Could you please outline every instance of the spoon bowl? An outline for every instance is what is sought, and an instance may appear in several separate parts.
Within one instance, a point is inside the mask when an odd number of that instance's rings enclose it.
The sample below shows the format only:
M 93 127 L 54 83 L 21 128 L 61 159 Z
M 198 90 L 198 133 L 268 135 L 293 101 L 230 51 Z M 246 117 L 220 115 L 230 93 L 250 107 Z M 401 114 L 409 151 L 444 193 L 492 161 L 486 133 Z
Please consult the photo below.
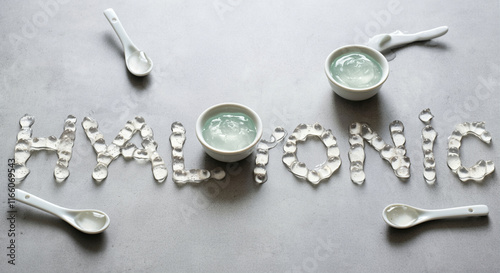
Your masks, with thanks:
M 29 193 L 18 189 L 15 189 L 15 199 L 18 201 L 50 213 L 60 218 L 82 232 L 89 234 L 97 234 L 103 232 L 110 225 L 110 219 L 108 215 L 102 211 L 91 209 L 74 210 L 58 206 Z
M 133 53 L 126 57 L 126 65 L 129 71 L 133 74 L 137 76 L 145 76 L 151 72 L 153 65 L 153 63 L 151 59 L 147 56 L 145 52 L 138 50 L 139 51 L 134 51 Z
M 489 211 L 487 205 L 479 205 L 467 206 L 434 210 L 429 210 L 417 208 L 409 205 L 401 204 L 391 204 L 384 208 L 383 213 L 383 218 L 387 224 L 394 228 L 403 229 L 409 228 L 427 221 L 441 219 L 475 216 L 487 216 Z
M 151 59 L 147 56 L 145 52 L 138 49 L 133 43 L 127 34 L 120 21 L 118 17 L 112 8 L 110 8 L 103 11 L 105 16 L 113 28 L 120 40 L 124 49 L 124 52 L 127 69 L 135 76 L 144 76 L 148 75 L 151 71 L 153 67 L 153 63 Z

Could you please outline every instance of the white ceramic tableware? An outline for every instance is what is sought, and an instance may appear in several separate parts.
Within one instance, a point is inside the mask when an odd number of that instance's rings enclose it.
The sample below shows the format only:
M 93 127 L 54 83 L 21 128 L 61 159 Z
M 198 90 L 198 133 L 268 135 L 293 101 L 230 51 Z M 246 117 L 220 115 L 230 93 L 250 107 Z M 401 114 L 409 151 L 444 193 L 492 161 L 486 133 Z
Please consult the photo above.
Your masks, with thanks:
M 196 135 L 204 150 L 208 155 L 217 160 L 224 162 L 235 162 L 243 159 L 250 155 L 261 138 L 263 130 L 262 122 L 258 114 L 250 108 L 241 104 L 235 103 L 221 103 L 208 108 L 198 117 L 196 124 Z M 204 139 L 203 132 L 203 128 L 206 121 L 212 117 L 225 112 L 243 113 L 244 114 L 251 118 L 255 126 L 256 136 L 250 144 L 240 149 L 228 151 L 216 148 L 212 146 Z
M 15 193 L 15 199 L 18 201 L 50 213 L 60 218 L 82 232 L 89 234 L 97 234 L 102 232 L 110 225 L 110 219 L 108 215 L 102 211 L 91 209 L 75 210 L 58 206 L 29 193 L 16 188 Z
M 415 42 L 420 41 L 424 41 L 428 40 L 442 36 L 448 32 L 448 26 L 442 26 L 430 30 L 422 31 L 417 33 L 411 34 L 405 34 L 400 31 L 388 34 L 380 34 L 373 37 L 368 40 L 367 46 L 371 47 L 381 52 L 384 52 L 390 49 L 399 47 Z
M 138 49 L 133 43 L 127 34 L 120 21 L 118 17 L 112 8 L 104 10 L 104 14 L 118 36 L 121 42 L 124 49 L 125 59 L 127 68 L 133 75 L 140 76 L 144 76 L 148 75 L 151 71 L 153 67 L 153 63 L 151 59 L 146 55 L 146 53 Z
M 476 205 L 442 209 L 430 210 L 422 209 L 403 204 L 392 204 L 383 209 L 383 218 L 387 224 L 394 228 L 403 229 L 409 228 L 424 222 L 432 220 L 473 216 L 484 216 L 488 215 L 489 210 L 486 205 Z
M 387 59 L 378 51 L 370 47 L 362 45 L 348 45 L 339 48 L 330 53 L 325 62 L 324 69 L 328 80 L 334 92 L 345 99 L 355 101 L 365 100 L 372 97 L 377 94 L 383 84 L 387 80 L 389 73 L 389 65 Z M 371 86 L 363 88 L 355 88 L 347 86 L 335 80 L 332 75 L 331 68 L 333 62 L 342 55 L 350 53 L 357 53 L 359 52 L 368 55 L 378 63 L 383 71 L 380 79 L 378 82 Z

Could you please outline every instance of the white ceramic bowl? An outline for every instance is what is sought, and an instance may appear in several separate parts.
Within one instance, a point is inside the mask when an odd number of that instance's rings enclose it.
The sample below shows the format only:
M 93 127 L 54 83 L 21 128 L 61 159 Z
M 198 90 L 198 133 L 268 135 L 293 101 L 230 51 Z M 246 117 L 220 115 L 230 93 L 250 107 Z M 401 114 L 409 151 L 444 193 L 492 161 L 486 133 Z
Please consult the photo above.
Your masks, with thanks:
M 260 118 L 257 113 L 250 108 L 241 104 L 235 103 L 222 103 L 213 106 L 205 110 L 198 118 L 196 124 L 196 135 L 201 144 L 208 155 L 217 160 L 224 162 L 235 162 L 244 159 L 252 153 L 256 145 L 260 140 L 262 135 L 262 123 Z M 237 112 L 245 114 L 253 120 L 256 128 L 256 135 L 254 140 L 244 148 L 232 151 L 228 151 L 215 148 L 208 144 L 203 137 L 202 130 L 206 121 L 212 117 L 223 112 Z
M 334 92 L 343 98 L 354 101 L 358 101 L 367 99 L 377 94 L 381 87 L 388 77 L 389 73 L 389 64 L 385 57 L 378 51 L 369 47 L 361 45 L 348 45 L 339 48 L 330 53 L 325 62 L 325 72 L 329 82 Z M 382 76 L 379 82 L 372 86 L 365 88 L 354 88 L 343 85 L 334 80 L 331 74 L 330 69 L 331 64 L 335 61 L 335 59 L 342 55 L 351 52 L 360 52 L 368 55 L 378 62 L 382 69 Z

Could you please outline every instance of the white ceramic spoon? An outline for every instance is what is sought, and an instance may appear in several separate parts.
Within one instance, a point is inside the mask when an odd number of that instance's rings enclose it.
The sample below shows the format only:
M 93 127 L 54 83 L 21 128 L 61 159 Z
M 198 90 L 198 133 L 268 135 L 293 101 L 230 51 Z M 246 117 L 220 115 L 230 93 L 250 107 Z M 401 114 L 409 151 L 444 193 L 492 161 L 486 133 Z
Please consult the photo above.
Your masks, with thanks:
M 89 209 L 79 210 L 69 209 L 53 204 L 27 192 L 17 189 L 15 191 L 15 199 L 18 201 L 42 210 L 57 216 L 82 232 L 89 234 L 97 234 L 102 232 L 110 225 L 110 219 L 106 213 L 98 210 Z
M 381 34 L 371 37 L 366 45 L 377 50 L 380 52 L 384 52 L 390 49 L 403 46 L 404 45 L 415 42 L 428 40 L 442 36 L 448 32 L 448 26 L 443 26 L 429 30 L 423 31 L 413 34 L 405 34 L 400 31 L 388 34 Z
M 148 75 L 151 71 L 153 67 L 153 63 L 151 59 L 142 51 L 137 48 L 130 39 L 122 25 L 118 17 L 112 8 L 104 10 L 104 14 L 118 36 L 121 42 L 124 49 L 125 58 L 127 67 L 129 71 L 133 74 L 137 76 L 144 76 Z
M 392 204 L 383 209 L 383 217 L 386 223 L 392 227 L 402 229 L 409 228 L 424 222 L 432 220 L 440 219 L 475 216 L 487 216 L 489 211 L 487 205 L 476 205 L 443 209 L 431 210 L 427 210 L 418 208 L 403 204 Z

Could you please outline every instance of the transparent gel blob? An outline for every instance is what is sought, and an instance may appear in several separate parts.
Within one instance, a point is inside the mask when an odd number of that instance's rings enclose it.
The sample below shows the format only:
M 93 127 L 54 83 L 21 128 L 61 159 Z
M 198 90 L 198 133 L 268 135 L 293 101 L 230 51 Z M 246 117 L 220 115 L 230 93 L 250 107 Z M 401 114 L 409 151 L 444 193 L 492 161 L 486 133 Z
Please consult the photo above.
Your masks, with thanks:
M 280 127 L 276 127 L 273 132 L 271 136 L 269 141 L 262 138 L 257 147 L 256 154 L 254 173 L 254 178 L 255 182 L 261 184 L 267 181 L 267 173 L 266 166 L 269 160 L 269 150 L 273 148 L 286 137 L 287 133 L 284 128 Z
M 15 146 L 14 156 L 15 160 L 16 179 L 15 183 L 17 184 L 24 180 L 30 172 L 26 165 L 27 162 L 33 151 L 39 151 L 43 150 L 48 151 L 56 151 L 58 158 L 54 172 L 54 176 L 57 182 L 63 182 L 70 174 L 68 167 L 72 154 L 73 146 L 75 138 L 76 124 L 77 119 L 70 114 L 65 121 L 62 133 L 59 138 L 54 136 L 44 137 L 36 137 L 32 138 L 32 131 L 31 126 L 34 124 L 35 118 L 27 114 L 21 118 L 20 123 L 21 129 L 17 136 L 17 142 Z
M 312 124 L 314 125 L 299 124 L 288 138 L 283 148 L 284 152 L 282 159 L 283 162 L 292 173 L 297 177 L 306 180 L 315 185 L 325 179 L 329 178 L 341 165 L 340 151 L 336 139 L 330 130 L 326 130 L 323 126 L 318 123 Z M 305 163 L 299 161 L 297 157 L 297 142 L 306 142 L 309 136 L 316 137 L 322 141 L 326 148 L 327 152 L 327 160 L 317 166 L 312 170 L 307 167 Z
M 355 52 L 353 53 L 347 53 L 340 56 L 331 64 L 330 70 L 331 74 L 335 81 L 347 87 L 360 89 L 363 88 L 367 88 L 375 85 L 382 79 L 382 69 L 379 63 L 370 56 L 360 52 Z
M 226 174 L 224 170 L 220 167 L 215 168 L 211 171 L 204 169 L 191 169 L 189 170 L 185 169 L 183 147 L 186 140 L 186 132 L 184 126 L 179 122 L 174 122 L 171 127 L 172 133 L 170 137 L 170 141 L 172 149 L 172 162 L 173 174 L 172 178 L 174 182 L 180 184 L 184 184 L 188 182 L 197 183 L 207 180 L 212 178 L 216 180 L 221 180 L 225 178 Z
M 107 220 L 106 216 L 101 213 L 93 211 L 83 211 L 85 212 L 80 212 L 75 218 L 75 223 L 83 229 L 90 230 L 98 230 L 102 228 L 105 224 Z
M 426 124 L 428 124 L 432 119 L 434 117 L 429 108 L 425 108 L 427 109 L 422 110 L 420 114 L 419 115 L 419 119 Z
M 437 133 L 431 125 L 428 125 L 434 116 L 432 114 L 429 108 L 420 111 L 419 118 L 424 124 L 428 124 L 422 129 L 422 149 L 424 157 L 423 163 L 424 169 L 423 175 L 425 180 L 427 184 L 431 185 L 436 182 L 436 167 L 434 154 L 433 149 L 435 140 L 437 137 Z
M 417 220 L 419 216 L 419 213 L 414 209 L 410 207 L 405 206 L 401 206 L 397 205 L 399 206 L 393 206 L 389 208 L 388 207 L 387 214 L 386 214 L 389 221 L 396 225 L 401 226 L 407 226 L 411 224 Z
M 435 159 L 433 149 L 435 140 L 437 136 L 437 133 L 432 126 L 428 125 L 423 128 L 422 133 L 422 147 L 424 158 L 423 162 L 424 168 L 424 177 L 425 181 L 429 184 L 434 184 L 436 180 Z
M 448 146 L 447 163 L 449 168 L 458 175 L 459 179 L 463 182 L 471 180 L 478 182 L 481 182 L 484 178 L 495 170 L 494 162 L 490 160 L 479 160 L 476 164 L 471 167 L 463 167 L 460 156 L 460 149 L 462 138 L 468 135 L 472 135 L 478 138 L 482 141 L 488 144 L 490 143 L 492 138 L 490 133 L 486 131 L 484 122 L 466 122 L 461 124 L 458 124 L 448 139 Z
M 410 160 L 406 155 L 406 150 L 405 146 L 406 140 L 404 134 L 404 126 L 401 121 L 395 120 L 389 126 L 391 136 L 394 146 L 388 144 L 375 132 L 371 128 L 367 123 L 360 123 L 358 122 L 352 123 L 349 129 L 350 137 L 349 136 L 350 149 L 348 154 L 351 166 L 350 165 L 351 179 L 354 184 L 360 184 L 364 183 L 366 176 L 364 172 L 364 162 L 365 158 L 364 143 L 366 141 L 376 150 L 377 150 L 382 158 L 390 163 L 396 176 L 400 178 L 410 178 Z
M 152 128 L 145 123 L 144 117 L 137 116 L 133 120 L 129 120 L 114 139 L 110 145 L 106 145 L 103 134 L 99 132 L 97 121 L 90 117 L 85 117 L 82 122 L 82 126 L 97 155 L 97 163 L 92 175 L 93 179 L 100 183 L 108 176 L 108 165 L 119 156 L 123 155 L 125 159 L 134 159 L 138 161 L 150 161 L 154 178 L 158 182 L 163 182 L 168 175 L 168 171 L 166 167 L 165 163 L 158 153 L 157 150 L 158 145 L 154 139 Z M 128 143 L 136 133 L 140 133 L 142 140 L 142 149 L 137 148 L 133 143 Z
M 242 149 L 251 144 L 255 139 L 257 133 L 255 123 L 250 117 L 243 113 L 233 113 L 225 112 L 216 115 L 208 119 L 205 123 L 202 129 L 202 133 L 203 137 L 208 144 L 214 148 L 226 151 L 234 151 Z

